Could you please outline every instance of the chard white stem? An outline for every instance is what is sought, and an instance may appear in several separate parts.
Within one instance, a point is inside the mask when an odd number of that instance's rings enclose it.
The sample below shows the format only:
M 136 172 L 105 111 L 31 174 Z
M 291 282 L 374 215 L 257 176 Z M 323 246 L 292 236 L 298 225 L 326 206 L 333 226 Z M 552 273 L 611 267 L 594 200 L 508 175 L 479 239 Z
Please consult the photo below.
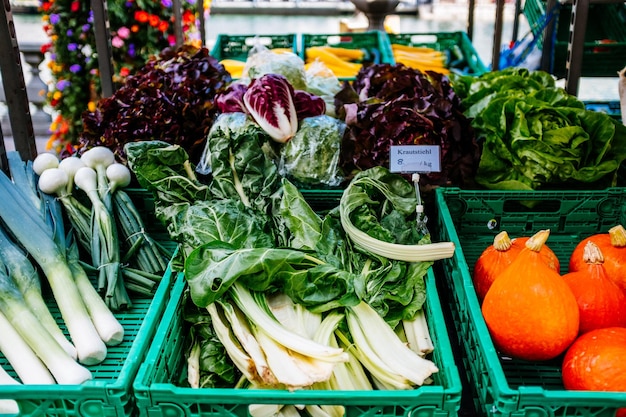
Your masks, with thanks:
M 348 307 L 347 320 L 350 331 L 353 336 L 360 332 L 365 337 L 365 341 L 376 355 L 391 369 L 416 385 L 421 385 L 434 373 L 438 372 L 438 368 L 432 361 L 422 358 L 406 346 L 399 338 L 394 331 L 374 309 L 364 301 L 355 306 Z
M 0 313 L 0 343 L 0 350 L 3 354 L 21 381 L 26 384 L 39 384 L 44 385 L 56 383 L 53 377 L 48 369 L 15 329 L 2 313 Z
M 266 386 L 272 386 L 278 383 L 276 377 L 271 370 L 264 352 L 253 334 L 246 318 L 237 307 L 227 303 L 220 303 L 219 303 L 226 318 L 230 324 L 231 330 L 243 348 L 253 361 L 258 375 Z
M 312 374 L 306 371 L 299 365 L 298 361 L 303 359 L 302 355 L 296 356 L 296 352 L 291 352 L 277 342 L 262 330 L 254 325 L 253 330 L 255 337 L 266 356 L 269 366 L 279 383 L 283 384 L 290 390 L 307 387 L 319 381 L 320 377 L 319 373 Z M 332 371 L 332 366 L 329 362 L 331 368 L 326 378 L 329 378 Z
M 218 338 L 223 345 L 227 353 L 237 368 L 241 371 L 245 378 L 254 384 L 263 382 L 257 373 L 255 365 L 251 357 L 245 352 L 232 332 L 227 321 L 219 311 L 216 303 L 213 303 L 206 307 L 211 317 L 212 324 Z
M 251 322 L 256 326 L 263 329 L 264 331 L 280 344 L 293 351 L 310 357 L 332 362 L 343 362 L 347 361 L 347 356 L 342 349 L 334 348 L 321 344 L 301 336 L 288 330 L 283 326 L 263 308 L 259 306 L 249 290 L 236 281 L 229 292 L 237 305 Z
M 409 348 L 422 357 L 434 351 L 434 345 L 430 336 L 427 320 L 423 308 L 416 313 L 414 318 L 410 320 L 402 320 L 402 323 L 407 340 Z

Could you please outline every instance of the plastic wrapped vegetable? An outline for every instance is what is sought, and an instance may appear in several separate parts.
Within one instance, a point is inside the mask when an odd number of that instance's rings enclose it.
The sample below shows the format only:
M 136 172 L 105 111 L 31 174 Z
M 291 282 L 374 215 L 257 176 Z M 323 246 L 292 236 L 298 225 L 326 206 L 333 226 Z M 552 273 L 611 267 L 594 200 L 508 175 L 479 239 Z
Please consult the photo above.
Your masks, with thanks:
M 255 79 L 267 74 L 278 74 L 284 76 L 294 88 L 303 90 L 306 88 L 304 60 L 294 53 L 286 52 L 274 52 L 263 45 L 257 44 L 250 52 L 243 71 L 243 78 Z
M 341 141 L 346 127 L 342 121 L 326 115 L 304 118 L 295 136 L 281 148 L 281 174 L 286 176 L 300 186 L 313 186 L 317 185 L 336 186 L 342 182 L 343 178 L 342 170 L 339 166 Z

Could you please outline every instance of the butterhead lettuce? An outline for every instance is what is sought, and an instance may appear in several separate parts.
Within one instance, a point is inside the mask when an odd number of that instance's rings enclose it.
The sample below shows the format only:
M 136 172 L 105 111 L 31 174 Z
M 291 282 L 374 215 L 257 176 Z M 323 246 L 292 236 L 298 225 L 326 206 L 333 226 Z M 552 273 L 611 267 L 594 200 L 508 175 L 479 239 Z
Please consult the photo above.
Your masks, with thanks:
M 520 69 L 507 69 L 471 80 L 465 77 L 458 83 L 465 109 L 465 114 L 471 118 L 477 139 L 482 143 L 482 153 L 476 177 L 477 183 L 489 189 L 595 188 L 603 188 L 616 185 L 617 170 L 626 157 L 626 127 L 605 114 L 584 109 L 584 103 L 561 88 L 556 87 L 553 79 L 540 71 L 532 72 Z

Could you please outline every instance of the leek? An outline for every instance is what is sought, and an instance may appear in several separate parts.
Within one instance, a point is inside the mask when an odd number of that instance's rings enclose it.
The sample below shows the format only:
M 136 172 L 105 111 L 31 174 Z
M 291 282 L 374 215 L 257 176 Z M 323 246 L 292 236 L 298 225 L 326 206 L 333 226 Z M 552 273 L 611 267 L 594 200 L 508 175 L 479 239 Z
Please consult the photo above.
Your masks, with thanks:
M 80 263 L 78 246 L 75 240 L 71 234 L 68 240 L 67 261 L 77 288 L 84 302 L 90 317 L 102 341 L 108 346 L 114 346 L 119 344 L 123 341 L 124 335 L 124 328 L 111 311 L 95 288 L 91 282 L 84 269 Z
M 4 315 L 0 312 L 0 333 L 2 336 L 0 339 L 0 350 L 14 370 L 17 375 L 24 384 L 38 384 L 42 385 L 51 384 L 55 384 L 55 380 L 48 369 L 30 347 Z
M 2 174 L 0 178 L 0 195 L 4 196 L 0 203 L 0 216 L 9 230 L 17 240 L 34 259 L 42 270 L 48 281 L 72 341 L 77 351 L 79 362 L 87 365 L 99 363 L 106 357 L 106 347 L 100 338 L 89 316 L 83 301 L 74 283 L 71 271 L 65 257 L 64 249 L 59 248 L 52 238 L 49 230 L 45 223 L 6 175 Z
M 38 272 L 24 253 L 7 235 L 4 230 L 0 227 L 0 260 L 5 264 L 8 273 L 11 278 L 24 297 L 26 303 L 33 312 L 50 333 L 64 349 L 73 359 L 77 357 L 76 349 L 67 338 L 56 322 L 44 300 L 42 295 L 40 278 Z
M 75 359 L 68 355 L 27 306 L 19 290 L 13 283 L 2 266 L 0 270 L 0 310 L 17 332 L 47 367 L 58 384 L 80 384 L 92 378 L 91 372 L 75 361 Z

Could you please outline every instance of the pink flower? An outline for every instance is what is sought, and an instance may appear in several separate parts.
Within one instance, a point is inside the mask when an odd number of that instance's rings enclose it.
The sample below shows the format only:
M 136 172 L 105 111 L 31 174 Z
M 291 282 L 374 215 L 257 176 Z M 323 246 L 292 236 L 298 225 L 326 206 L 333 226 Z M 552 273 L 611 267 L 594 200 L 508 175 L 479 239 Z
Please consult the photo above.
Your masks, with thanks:
M 124 45 L 124 41 L 119 36 L 115 36 L 112 40 L 112 46 L 116 48 L 120 48 Z
M 123 39 L 127 39 L 130 35 L 130 29 L 124 26 L 122 27 L 120 27 L 117 31 L 117 36 L 118 36 Z

